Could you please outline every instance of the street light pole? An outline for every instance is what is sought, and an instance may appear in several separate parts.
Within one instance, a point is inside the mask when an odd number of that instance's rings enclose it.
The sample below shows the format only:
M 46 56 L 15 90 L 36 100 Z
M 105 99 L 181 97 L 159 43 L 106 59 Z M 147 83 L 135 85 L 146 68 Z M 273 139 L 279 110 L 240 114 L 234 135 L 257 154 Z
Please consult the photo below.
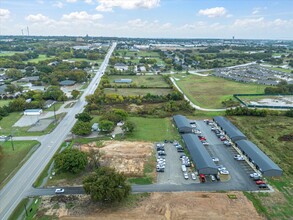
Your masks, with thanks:
M 56 117 L 55 102 L 53 105 L 54 112 L 54 116 L 55 124 L 57 122 Z
M 14 136 L 10 135 L 11 144 L 13 151 L 15 150 L 14 147 L 13 137 Z

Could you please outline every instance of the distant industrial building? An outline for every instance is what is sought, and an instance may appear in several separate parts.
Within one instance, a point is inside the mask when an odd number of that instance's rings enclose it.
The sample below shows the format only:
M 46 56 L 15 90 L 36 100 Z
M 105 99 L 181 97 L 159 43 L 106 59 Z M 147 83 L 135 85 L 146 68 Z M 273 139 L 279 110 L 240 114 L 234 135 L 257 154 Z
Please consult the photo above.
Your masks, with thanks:
M 42 109 L 27 109 L 24 111 L 24 115 L 29 116 L 37 116 L 41 115 L 42 111 L 43 113 Z

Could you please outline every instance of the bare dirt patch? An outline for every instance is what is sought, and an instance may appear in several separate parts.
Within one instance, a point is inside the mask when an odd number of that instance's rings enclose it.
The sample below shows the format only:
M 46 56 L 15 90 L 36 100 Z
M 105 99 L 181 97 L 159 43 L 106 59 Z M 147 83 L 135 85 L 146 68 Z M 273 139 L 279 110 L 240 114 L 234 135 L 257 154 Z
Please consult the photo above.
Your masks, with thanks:
M 151 193 L 150 196 L 143 199 L 131 207 L 127 206 L 105 207 L 90 201 L 88 196 L 80 196 L 75 201 L 76 203 L 66 211 L 63 207 L 68 207 L 68 202 L 66 206 L 61 200 L 59 204 L 61 211 L 52 211 L 52 208 L 45 206 L 41 206 L 41 210 L 39 212 L 48 215 L 53 213 L 61 219 L 67 220 L 86 219 L 109 219 L 113 220 L 128 219 L 150 219 L 154 220 L 165 219 L 228 219 L 263 219 L 255 210 L 252 203 L 240 192 L 219 193 L 197 192 L 182 192 L 178 193 Z M 50 198 L 45 198 L 48 202 L 42 200 L 42 204 L 46 204 L 50 203 Z M 44 207 L 48 211 L 44 213 L 41 211 Z M 233 195 L 233 199 L 229 198 L 228 195 Z
M 105 141 L 102 145 L 102 147 L 97 147 L 95 143 L 86 144 L 81 146 L 80 148 L 82 151 L 89 152 L 90 149 L 99 150 L 102 154 L 101 161 L 101 165 L 108 166 L 115 168 L 117 171 L 122 172 L 127 176 L 135 177 L 144 176 L 144 166 L 147 161 L 151 156 L 153 151 L 153 143 L 147 142 L 141 142 L 119 141 Z

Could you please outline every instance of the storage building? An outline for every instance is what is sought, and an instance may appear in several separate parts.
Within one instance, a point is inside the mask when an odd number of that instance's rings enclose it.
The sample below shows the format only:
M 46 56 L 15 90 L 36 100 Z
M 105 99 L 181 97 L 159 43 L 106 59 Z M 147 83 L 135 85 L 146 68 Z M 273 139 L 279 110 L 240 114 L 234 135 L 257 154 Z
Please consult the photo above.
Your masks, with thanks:
M 240 140 L 235 142 L 237 147 L 243 152 L 243 154 L 247 156 L 249 160 L 250 161 L 255 165 L 257 169 L 261 171 L 261 173 L 265 176 L 281 176 L 282 174 L 282 169 L 277 165 L 262 151 L 258 148 L 255 144 L 248 140 Z
M 224 132 L 228 135 L 231 140 L 235 142 L 236 141 L 246 139 L 248 138 L 235 126 L 226 118 L 222 116 L 217 116 L 213 118 L 213 119 Z
M 191 133 L 193 132 L 193 128 L 191 126 L 189 120 L 184 116 L 180 115 L 177 115 L 173 116 L 173 119 L 177 128 L 179 133 Z
M 197 170 L 199 174 L 203 174 L 207 175 L 210 174 L 215 175 L 219 172 L 216 165 L 207 151 L 201 142 L 195 134 L 183 134 L 182 137 L 184 142 L 187 149 L 190 154 L 192 160 L 195 164 Z
M 41 115 L 42 111 L 42 109 L 27 109 L 24 111 L 24 115 L 31 116 L 37 116 Z

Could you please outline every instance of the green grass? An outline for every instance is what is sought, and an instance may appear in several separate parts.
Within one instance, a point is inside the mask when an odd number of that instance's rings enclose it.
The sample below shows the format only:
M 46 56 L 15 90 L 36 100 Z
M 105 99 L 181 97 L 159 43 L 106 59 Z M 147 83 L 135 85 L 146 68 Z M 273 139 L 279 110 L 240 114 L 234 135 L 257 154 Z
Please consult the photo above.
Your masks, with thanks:
M 133 117 L 129 117 L 129 120 L 132 121 L 135 125 L 135 129 L 132 134 L 130 134 L 126 135 L 126 139 L 129 140 L 150 141 L 152 142 L 166 140 L 164 139 L 172 140 L 176 139 L 179 140 L 179 135 L 172 123 L 171 118 L 151 118 Z
M 228 99 L 233 98 L 233 94 L 239 94 L 246 93 L 244 94 L 255 93 L 263 93 L 266 86 L 262 85 L 243 83 L 241 83 L 212 76 L 204 77 L 193 75 L 189 75 L 175 82 L 183 91 L 187 96 L 193 103 L 205 108 L 222 108 L 223 106 L 221 102 Z M 176 75 L 175 78 L 179 78 Z
M 41 61 L 44 61 L 45 60 L 54 58 L 54 56 L 48 57 L 46 55 L 42 54 L 38 56 L 38 57 L 34 59 L 30 59 L 24 63 L 32 62 L 30 63 L 37 63 Z
M 29 206 L 29 198 L 26 198 L 21 201 L 13 212 L 8 219 L 11 220 L 13 220 L 18 219 L 25 209 L 23 208 L 26 206 L 27 213 L 27 217 L 25 213 L 24 218 L 24 219 L 29 220 L 33 220 L 36 213 L 41 202 L 41 198 L 39 197 L 35 197 L 34 196 L 33 201 Z
M 10 215 L 8 219 L 10 220 L 14 220 L 18 218 L 22 213 L 24 210 L 24 206 L 28 203 L 29 199 L 30 198 L 26 198 L 22 200 L 14 210 L 11 215 Z
M 58 102 L 56 103 L 49 108 L 44 111 L 54 111 L 54 105 L 55 107 L 55 111 L 58 111 L 60 108 L 64 103 L 60 102 Z
M 24 52 L 16 51 L 1 51 L 0 53 L 0 57 L 5 56 L 12 56 L 16 53 L 22 53 Z
M 0 100 L 0 107 L 2 107 L 6 105 L 8 105 L 11 100 Z
M 287 73 L 291 73 L 293 70 L 281 68 L 282 67 L 269 67 L 270 69 L 278 71 Z
M 292 141 L 282 141 L 278 139 L 284 135 L 293 134 L 292 128 L 293 118 L 281 116 L 254 117 L 250 117 L 229 117 L 236 126 L 254 143 L 276 163 L 283 169 L 283 176 L 278 178 L 267 178 L 268 183 L 277 189 L 277 193 L 261 194 L 255 193 L 245 194 L 254 204 L 259 212 L 265 215 L 269 219 L 288 219 L 293 216 L 293 164 Z
M 155 95 L 165 95 L 169 94 L 174 90 L 170 89 L 157 89 L 159 88 L 153 89 L 149 89 L 131 88 L 117 88 L 119 89 L 111 88 L 105 88 L 104 90 L 105 94 L 118 94 L 124 96 L 134 96 L 141 95 L 141 96 L 145 95 L 149 93 Z
M 108 77 L 111 84 L 116 85 L 126 85 L 128 84 L 114 83 L 114 79 L 115 80 L 123 78 L 132 79 L 132 84 L 135 84 L 140 87 L 140 86 L 151 87 L 170 87 L 170 85 L 165 81 L 163 77 L 159 75 L 149 76 L 125 76 L 109 75 Z
M 0 144 L 2 147 L 2 154 L 3 154 L 0 161 L 0 183 L 1 183 L 12 173 L 17 169 L 21 167 L 23 161 L 26 157 L 32 148 L 38 144 L 38 142 L 36 141 L 13 141 L 14 149 L 13 151 L 11 140 L 6 142 L 0 142 Z

